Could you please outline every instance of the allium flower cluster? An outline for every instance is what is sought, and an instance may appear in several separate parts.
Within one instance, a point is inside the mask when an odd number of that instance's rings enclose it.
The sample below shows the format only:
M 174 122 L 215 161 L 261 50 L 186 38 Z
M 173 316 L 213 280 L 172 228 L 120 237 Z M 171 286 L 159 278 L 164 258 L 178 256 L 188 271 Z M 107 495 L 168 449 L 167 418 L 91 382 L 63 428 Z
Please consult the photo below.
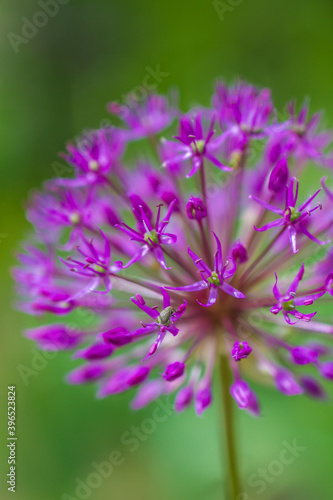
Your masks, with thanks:
M 175 409 L 180 412 L 192 404 L 199 415 L 213 402 L 214 368 L 217 362 L 225 364 L 234 376 L 230 391 L 238 406 L 257 416 L 260 412 L 258 400 L 249 380 L 256 370 L 260 380 L 273 385 L 285 395 L 307 394 L 316 398 L 326 397 L 319 378 L 333 379 L 332 349 L 327 342 L 333 333 L 332 310 L 324 306 L 333 297 L 333 250 L 330 243 L 333 230 L 333 184 L 325 178 L 320 181 L 319 168 L 333 167 L 333 156 L 327 149 L 331 142 L 331 133 L 319 130 L 320 115 L 309 117 L 307 104 L 297 116 L 294 104 L 288 105 L 288 119 L 278 122 L 269 90 L 259 90 L 242 82 L 230 87 L 218 83 L 210 108 L 196 108 L 183 115 L 162 96 L 151 95 L 144 104 L 128 107 L 112 103 L 107 107 L 120 124 L 86 133 L 61 156 L 73 169 L 73 177 L 56 178 L 47 182 L 43 190 L 33 195 L 27 207 L 27 216 L 35 230 L 19 257 L 20 265 L 13 271 L 21 297 L 19 308 L 32 315 L 54 314 L 56 321 L 28 330 L 25 335 L 38 343 L 41 349 L 71 350 L 78 366 L 67 376 L 70 384 L 97 383 L 99 397 L 135 389 L 132 407 L 138 409 L 164 394 L 175 393 Z

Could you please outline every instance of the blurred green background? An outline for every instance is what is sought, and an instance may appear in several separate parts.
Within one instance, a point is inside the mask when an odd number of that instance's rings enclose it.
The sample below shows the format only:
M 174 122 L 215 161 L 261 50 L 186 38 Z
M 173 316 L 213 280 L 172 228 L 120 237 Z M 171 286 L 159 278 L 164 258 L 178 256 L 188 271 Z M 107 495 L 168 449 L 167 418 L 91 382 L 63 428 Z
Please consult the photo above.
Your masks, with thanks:
M 224 14 L 219 16 L 213 3 L 196 0 L 151 2 L 141 0 L 111 1 L 63 0 L 56 14 L 26 43 L 15 45 L 12 33 L 20 36 L 25 18 L 32 20 L 41 7 L 34 0 L 12 0 L 0 6 L 1 58 L 0 101 L 0 156 L 1 194 L 0 198 L 1 342 L 1 489 L 0 498 L 11 498 L 6 489 L 6 385 L 16 384 L 18 397 L 17 500 L 60 500 L 65 493 L 76 499 L 77 477 L 85 482 L 94 469 L 92 463 L 105 461 L 115 449 L 123 455 L 123 464 L 115 467 L 111 475 L 84 497 L 94 499 L 172 500 L 221 499 L 223 466 L 220 450 L 219 428 L 221 419 L 219 401 L 199 420 L 191 410 L 181 415 L 170 415 L 161 409 L 159 415 L 167 415 L 166 421 L 151 425 L 155 405 L 136 414 L 128 410 L 128 395 L 96 401 L 93 387 L 68 387 L 62 379 L 72 367 L 70 355 L 62 354 L 40 363 L 40 370 L 23 383 L 17 366 L 33 367 L 35 353 L 33 344 L 20 335 L 24 328 L 42 323 L 43 319 L 30 318 L 12 309 L 15 296 L 9 270 L 15 262 L 15 250 L 29 229 L 22 209 L 29 190 L 55 174 L 52 165 L 66 142 L 86 128 L 97 127 L 108 118 L 105 107 L 109 100 L 122 100 L 124 95 L 143 83 L 149 66 L 167 73 L 157 90 L 164 93 L 171 87 L 179 88 L 183 110 L 196 103 L 208 104 L 215 79 L 220 76 L 230 82 L 240 76 L 255 84 L 271 87 L 276 107 L 282 111 L 285 102 L 294 96 L 299 102 L 311 95 L 311 110 L 325 109 L 327 125 L 333 127 L 333 62 L 332 0 L 229 0 Z M 289 398 L 254 385 L 262 401 L 263 416 L 257 421 L 240 411 L 236 412 L 244 493 L 238 500 L 331 498 L 333 487 L 331 467 L 333 443 L 332 421 L 333 405 L 313 402 L 305 397 Z M 295 441 L 306 449 L 282 470 L 272 464 L 284 448 L 283 441 Z M 268 468 L 277 472 L 261 493 L 252 481 L 259 468 Z M 125 432 L 132 433 L 132 426 L 146 429 L 136 450 L 120 440 Z

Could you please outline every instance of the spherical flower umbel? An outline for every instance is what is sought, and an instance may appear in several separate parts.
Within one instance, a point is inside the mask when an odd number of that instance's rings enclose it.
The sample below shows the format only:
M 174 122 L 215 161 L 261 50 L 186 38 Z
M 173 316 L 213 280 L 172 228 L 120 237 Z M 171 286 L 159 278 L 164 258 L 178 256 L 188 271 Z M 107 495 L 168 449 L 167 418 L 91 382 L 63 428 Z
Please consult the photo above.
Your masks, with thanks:
M 305 394 L 318 399 L 326 398 L 319 379 L 333 380 L 333 364 L 329 342 L 333 332 L 330 318 L 320 304 L 333 298 L 333 254 L 331 242 L 333 229 L 333 195 L 328 178 L 320 180 L 318 168 L 333 167 L 330 132 L 320 131 L 319 114 L 307 120 L 307 105 L 297 116 L 294 103 L 288 107 L 289 116 L 285 121 L 277 122 L 270 92 L 242 83 L 229 87 L 219 82 L 210 108 L 195 109 L 183 115 L 163 97 L 151 94 L 145 103 L 127 105 L 109 104 L 109 110 L 124 122 L 117 127 L 108 127 L 86 134 L 62 156 L 74 169 L 72 178 L 58 178 L 47 182 L 41 192 L 33 193 L 26 215 L 36 230 L 18 257 L 20 264 L 13 272 L 20 296 L 19 308 L 32 315 L 55 314 L 55 321 L 26 331 L 26 335 L 44 349 L 73 351 L 74 368 L 67 378 L 70 384 L 98 384 L 98 397 L 104 397 L 126 391 L 136 391 L 131 407 L 138 410 L 164 394 L 174 393 L 175 409 L 179 413 L 192 405 L 200 416 L 213 402 L 216 365 L 226 374 L 231 395 L 239 407 L 256 416 L 260 413 L 259 403 L 250 379 L 254 369 L 267 382 L 287 396 Z M 317 164 L 312 173 L 311 191 L 307 193 L 303 180 L 306 164 Z M 171 125 L 176 130 L 178 122 L 179 135 L 172 139 Z M 126 155 L 129 144 L 136 155 Z

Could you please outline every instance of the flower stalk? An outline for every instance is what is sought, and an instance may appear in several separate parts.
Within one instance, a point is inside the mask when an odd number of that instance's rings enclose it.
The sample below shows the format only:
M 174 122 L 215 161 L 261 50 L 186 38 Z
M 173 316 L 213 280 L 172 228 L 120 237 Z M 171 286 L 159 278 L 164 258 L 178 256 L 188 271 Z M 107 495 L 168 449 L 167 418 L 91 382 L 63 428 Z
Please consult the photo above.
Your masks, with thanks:
M 234 413 L 233 404 L 233 400 L 230 393 L 230 386 L 232 382 L 231 374 L 228 359 L 225 354 L 221 354 L 219 360 L 219 366 L 221 393 L 222 399 L 223 428 L 222 433 L 224 436 L 223 442 L 224 456 L 223 463 L 225 466 L 223 469 L 223 475 L 225 479 L 225 500 L 237 500 L 238 496 L 241 492 L 241 486 L 237 460 L 236 437 Z

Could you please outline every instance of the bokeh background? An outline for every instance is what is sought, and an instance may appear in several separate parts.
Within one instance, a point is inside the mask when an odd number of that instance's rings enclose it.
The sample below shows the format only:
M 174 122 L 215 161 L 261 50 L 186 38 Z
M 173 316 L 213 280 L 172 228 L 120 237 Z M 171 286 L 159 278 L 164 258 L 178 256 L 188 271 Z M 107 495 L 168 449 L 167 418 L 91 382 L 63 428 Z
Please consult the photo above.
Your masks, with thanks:
M 219 431 L 221 419 L 218 398 L 215 405 L 200 419 L 190 410 L 180 416 L 159 410 L 167 418 L 155 425 L 146 422 L 153 417 L 154 406 L 135 414 L 128 410 L 128 395 L 96 401 L 93 387 L 75 387 L 64 384 L 64 376 L 73 366 L 69 355 L 60 353 L 52 359 L 37 360 L 33 344 L 20 335 L 24 328 L 40 324 L 44 320 L 27 317 L 13 309 L 15 295 L 10 275 L 18 244 L 30 229 L 24 215 L 24 202 L 30 190 L 54 175 L 54 164 L 65 143 L 86 128 L 97 127 L 108 118 L 104 104 L 110 100 L 122 101 L 126 93 L 141 85 L 149 66 L 167 73 L 158 86 L 158 91 L 166 93 L 171 86 L 179 89 L 182 110 L 196 103 L 208 104 L 215 79 L 220 75 L 230 83 L 240 76 L 255 84 L 271 87 L 276 107 L 282 111 L 285 102 L 294 96 L 300 102 L 311 95 L 311 111 L 324 109 L 327 125 L 333 128 L 333 2 L 329 0 L 225 0 L 218 13 L 215 3 L 196 0 L 157 2 L 138 0 L 114 1 L 63 0 L 56 14 L 29 40 L 14 47 L 12 33 L 21 36 L 24 18 L 31 20 L 40 7 L 36 0 L 11 0 L 0 5 L 1 56 L 0 101 L 0 213 L 1 291 L 0 310 L 1 392 L 1 499 L 13 495 L 6 491 L 6 385 L 16 384 L 18 397 L 17 500 L 60 500 L 66 492 L 70 499 L 76 498 L 77 477 L 85 482 L 94 469 L 92 463 L 105 461 L 115 449 L 124 456 L 124 464 L 115 467 L 112 474 L 90 493 L 82 493 L 81 498 L 147 500 L 222 499 L 223 460 L 221 456 Z M 289 398 L 270 390 L 254 385 L 263 403 L 263 415 L 258 421 L 240 411 L 236 412 L 240 458 L 245 492 L 239 500 L 331 498 L 333 489 L 332 468 L 333 433 L 332 428 L 333 403 L 316 403 L 304 397 Z M 267 483 L 264 492 L 247 481 L 262 468 L 270 468 L 286 445 L 295 441 L 305 449 Z M 133 432 L 132 426 L 147 429 L 137 446 L 122 443 L 121 435 Z M 24 382 L 17 367 L 33 368 L 40 367 Z

